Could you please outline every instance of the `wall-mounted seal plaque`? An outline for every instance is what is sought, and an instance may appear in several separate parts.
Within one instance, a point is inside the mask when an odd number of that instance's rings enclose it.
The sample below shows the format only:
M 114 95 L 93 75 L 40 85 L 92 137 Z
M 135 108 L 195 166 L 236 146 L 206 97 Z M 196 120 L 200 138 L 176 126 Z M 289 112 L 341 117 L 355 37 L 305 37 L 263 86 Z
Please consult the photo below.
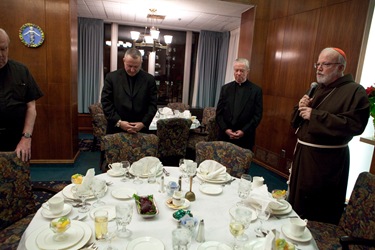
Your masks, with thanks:
M 28 47 L 39 47 L 44 41 L 44 33 L 42 29 L 37 25 L 31 23 L 27 23 L 23 25 L 22 26 L 19 31 L 19 37 L 24 45 Z

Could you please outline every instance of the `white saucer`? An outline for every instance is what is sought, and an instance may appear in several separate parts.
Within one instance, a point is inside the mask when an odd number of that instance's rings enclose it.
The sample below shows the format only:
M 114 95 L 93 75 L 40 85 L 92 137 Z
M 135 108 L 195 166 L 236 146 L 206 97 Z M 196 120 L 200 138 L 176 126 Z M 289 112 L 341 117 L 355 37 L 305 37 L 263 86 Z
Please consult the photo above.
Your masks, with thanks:
M 266 238 L 258 238 L 260 239 L 256 239 L 248 242 L 244 245 L 244 249 L 249 250 L 255 250 L 264 249 L 264 245 L 266 240 Z
M 113 169 L 109 169 L 107 172 L 107 174 L 113 177 L 117 177 L 122 176 L 125 174 L 125 169 L 120 169 L 120 171 L 114 171 Z
M 122 187 L 124 188 L 119 188 L 115 189 L 111 192 L 112 196 L 117 199 L 124 200 L 132 199 L 133 198 L 133 194 L 137 194 L 137 192 L 135 189 L 127 188 Z
M 288 206 L 284 209 L 282 210 L 278 210 L 270 209 L 272 210 L 272 214 L 275 215 L 284 215 L 290 213 L 292 211 L 292 207 L 289 202 L 285 201 L 286 200 L 281 200 L 280 202 Z
M 182 209 L 188 208 L 190 205 L 190 201 L 185 198 L 185 201 L 183 205 L 179 206 L 178 207 L 173 204 L 172 199 L 173 198 L 168 198 L 170 199 L 167 199 L 165 203 L 169 208 L 177 210 Z
M 141 178 L 148 178 L 149 173 L 148 175 L 148 173 L 144 173 L 139 176 Z M 134 176 L 136 176 L 136 174 L 132 168 L 130 168 L 129 171 L 130 174 Z M 157 171 L 156 177 L 157 175 L 157 177 L 162 175 L 163 174 L 163 170 L 161 168 L 158 173 Z
M 199 189 L 202 193 L 212 195 L 217 195 L 223 192 L 223 188 L 221 186 L 217 185 L 205 184 L 201 184 L 203 185 L 200 185 Z
M 158 239 L 151 237 L 139 237 L 129 242 L 126 249 L 129 250 L 147 250 L 151 249 L 154 250 L 164 250 L 164 246 L 163 242 Z
M 83 247 L 90 239 L 92 235 L 92 231 L 89 225 L 83 222 L 73 220 L 72 222 L 71 220 L 71 225 L 76 226 L 80 226 L 84 231 L 84 233 L 83 238 L 74 245 L 65 249 L 69 250 L 78 249 L 79 249 Z M 25 242 L 25 246 L 27 250 L 40 250 L 42 249 L 38 247 L 36 240 L 39 234 L 43 231 L 47 229 L 50 230 L 49 225 L 45 225 L 32 232 L 27 238 Z
M 70 213 L 72 209 L 72 206 L 69 204 L 64 204 L 64 207 L 62 212 L 58 214 L 52 214 L 48 209 L 42 208 L 41 213 L 43 217 L 51 219 L 56 218 L 63 216 L 64 216 Z
M 232 248 L 225 244 L 220 242 L 214 241 L 208 241 L 203 243 L 196 249 L 199 250 L 215 250 L 219 249 L 224 250 L 231 250 Z
M 230 179 L 231 181 L 232 176 L 230 174 L 226 173 L 227 174 L 225 178 L 225 180 L 218 180 L 206 179 L 202 174 L 198 173 L 197 172 L 197 177 L 202 180 L 209 183 L 220 184 L 228 182 Z
M 306 227 L 304 232 L 302 236 L 298 237 L 292 235 L 291 233 L 290 224 L 285 224 L 287 225 L 283 225 L 281 228 L 282 231 L 285 236 L 290 239 L 299 242 L 307 242 L 311 240 L 312 239 L 312 235 L 308 228 Z
M 98 210 L 104 210 L 108 211 L 108 221 L 112 221 L 116 217 L 116 213 L 115 206 L 113 206 L 103 205 L 105 206 L 101 206 L 91 209 L 89 213 L 90 213 L 90 216 L 93 220 L 94 218 L 94 213 Z
M 78 225 L 72 224 L 67 230 L 64 234 L 67 235 L 65 239 L 61 241 L 57 241 L 53 239 L 54 234 L 52 230 L 49 228 L 44 229 L 44 230 L 39 233 L 36 239 L 36 242 L 39 248 L 46 249 L 46 250 L 63 249 L 74 246 L 76 244 L 82 239 L 84 235 L 84 231 L 82 227 Z

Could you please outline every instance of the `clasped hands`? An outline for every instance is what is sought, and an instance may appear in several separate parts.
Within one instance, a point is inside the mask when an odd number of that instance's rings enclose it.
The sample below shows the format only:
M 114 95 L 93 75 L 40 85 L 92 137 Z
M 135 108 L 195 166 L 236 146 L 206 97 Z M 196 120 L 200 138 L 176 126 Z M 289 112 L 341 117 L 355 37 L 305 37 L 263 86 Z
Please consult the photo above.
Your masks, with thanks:
M 307 95 L 305 95 L 300 99 L 299 104 L 299 109 L 298 107 L 299 112 L 299 116 L 306 120 L 310 120 L 312 109 L 310 106 L 311 106 L 311 101 L 312 103 L 313 98 L 311 98 Z
M 120 128 L 125 131 L 129 133 L 133 133 L 133 134 L 138 132 L 145 127 L 143 123 L 141 122 L 130 122 L 122 121 L 120 124 Z
M 234 132 L 230 129 L 228 129 L 225 131 L 227 135 L 228 135 L 230 139 L 241 139 L 239 138 L 243 137 L 244 133 L 242 130 L 238 130 Z

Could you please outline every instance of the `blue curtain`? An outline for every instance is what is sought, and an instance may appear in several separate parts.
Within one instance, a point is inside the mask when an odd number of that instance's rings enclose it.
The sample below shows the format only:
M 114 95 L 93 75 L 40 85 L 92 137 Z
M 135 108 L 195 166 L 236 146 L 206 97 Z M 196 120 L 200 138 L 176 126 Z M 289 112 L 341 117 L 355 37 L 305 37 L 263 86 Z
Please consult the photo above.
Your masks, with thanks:
M 78 113 L 88 113 L 88 106 L 99 101 L 100 87 L 102 81 L 103 69 L 103 50 L 104 28 L 103 20 L 84 18 L 79 17 L 78 20 Z
M 197 101 L 197 106 L 202 107 L 211 107 L 216 106 L 219 98 L 221 86 L 225 84 L 225 77 L 230 37 L 230 32 L 221 32 L 201 31 L 199 39 L 198 52 L 198 64 L 199 62 Z

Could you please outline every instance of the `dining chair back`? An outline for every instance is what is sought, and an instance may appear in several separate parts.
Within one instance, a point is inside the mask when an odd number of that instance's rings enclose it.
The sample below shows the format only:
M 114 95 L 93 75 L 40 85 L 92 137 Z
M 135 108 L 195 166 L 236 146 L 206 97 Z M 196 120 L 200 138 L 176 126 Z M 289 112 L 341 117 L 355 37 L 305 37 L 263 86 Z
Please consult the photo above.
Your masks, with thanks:
M 119 133 L 105 135 L 102 139 L 102 143 L 101 145 L 106 159 L 106 163 L 109 164 L 116 162 L 129 161 L 131 165 L 133 162 L 137 161 L 142 158 L 148 156 L 152 156 L 156 157 L 158 150 L 158 137 L 153 134 L 138 133 L 132 134 L 123 132 Z M 101 170 L 105 171 L 104 169 Z
M 198 165 L 205 160 L 214 160 L 218 162 L 226 167 L 229 174 L 235 177 L 239 177 L 240 178 L 243 173 L 248 173 L 251 163 L 253 156 L 252 150 L 242 148 L 236 145 L 229 142 L 221 141 L 210 141 L 208 142 L 200 142 L 196 144 L 196 161 Z
M 311 232 L 316 242 L 319 249 L 341 249 L 345 250 L 350 249 L 375 249 L 375 175 L 368 172 L 362 172 L 357 179 L 348 203 L 341 217 L 338 225 L 314 221 L 308 221 L 307 227 Z
M 173 110 L 180 110 L 178 111 L 182 112 L 186 110 L 189 110 L 190 108 L 191 107 L 187 104 L 179 102 L 171 102 L 173 103 L 168 103 L 167 106 L 168 107 Z
M 159 139 L 158 156 L 163 165 L 170 166 L 178 166 L 179 158 L 185 158 L 187 145 L 189 136 L 189 131 L 192 123 L 191 119 L 177 118 L 170 118 L 168 119 L 161 119 L 157 121 L 157 135 Z
M 105 116 L 103 111 L 102 104 L 100 103 L 94 103 L 96 104 L 91 104 L 88 108 L 91 115 L 92 120 L 93 134 L 94 137 L 92 150 L 98 142 L 100 143 L 103 136 L 106 135 L 107 124 L 107 120 Z

